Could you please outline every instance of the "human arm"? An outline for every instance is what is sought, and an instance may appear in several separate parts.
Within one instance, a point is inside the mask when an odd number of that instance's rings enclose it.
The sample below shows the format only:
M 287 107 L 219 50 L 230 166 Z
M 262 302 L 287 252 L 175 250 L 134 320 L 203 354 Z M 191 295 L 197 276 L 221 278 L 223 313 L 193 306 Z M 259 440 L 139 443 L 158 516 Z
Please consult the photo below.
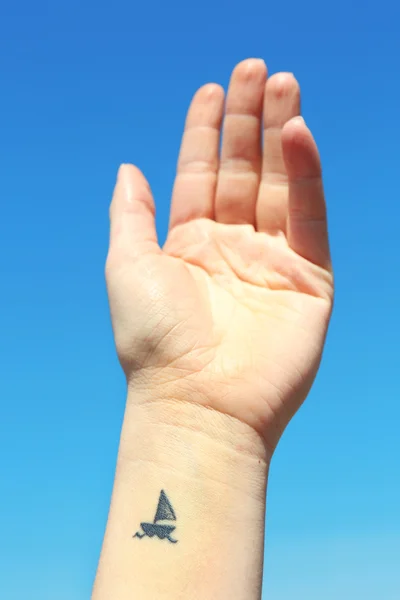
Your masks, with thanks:
M 172 201 L 170 231 L 163 249 L 159 248 L 154 222 L 154 203 L 147 181 L 134 166 L 121 167 L 111 208 L 111 231 L 107 275 L 112 318 L 118 354 L 128 382 L 128 395 L 109 519 L 92 600 L 135 598 L 157 600 L 181 598 L 247 600 L 260 599 L 263 555 L 265 492 L 270 457 L 288 421 L 307 395 L 318 368 L 332 306 L 333 286 L 319 156 L 310 132 L 301 120 L 292 119 L 300 112 L 298 83 L 290 74 L 273 75 L 265 85 L 266 69 L 261 61 L 247 61 L 237 66 L 232 76 L 226 104 L 222 150 L 218 157 L 219 136 L 223 115 L 223 93 L 217 85 L 206 86 L 196 94 L 188 114 Z M 162 490 L 168 501 L 160 528 L 154 518 Z M 261 123 L 264 128 L 264 146 L 261 150 Z
M 265 447 L 258 435 L 247 426 L 229 417 L 190 402 L 162 399 L 157 396 L 141 403 L 136 396 L 128 399 L 121 440 L 112 504 L 93 599 L 112 598 L 118 600 L 128 598 L 163 600 L 186 598 L 256 599 L 260 597 L 263 555 L 266 480 L 269 460 Z M 160 539 L 157 534 L 152 538 L 143 535 L 142 522 L 152 524 L 162 489 L 171 504 L 175 519 L 161 522 L 177 527 L 166 538 Z

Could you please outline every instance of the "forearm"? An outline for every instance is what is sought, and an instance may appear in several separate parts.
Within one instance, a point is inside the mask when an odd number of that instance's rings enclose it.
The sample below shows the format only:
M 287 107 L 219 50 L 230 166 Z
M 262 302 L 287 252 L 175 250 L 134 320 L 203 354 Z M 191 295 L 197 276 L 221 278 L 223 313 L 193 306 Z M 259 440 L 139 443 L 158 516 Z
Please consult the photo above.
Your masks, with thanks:
M 259 600 L 261 596 L 266 485 L 269 457 L 260 437 L 246 425 L 212 410 L 186 402 L 157 400 L 140 403 L 135 399 L 128 398 L 121 439 L 113 495 L 102 553 L 93 593 L 92 600 L 177 600 L 181 598 L 187 600 Z M 162 489 L 167 499 L 161 512 L 166 519 L 157 521 L 155 516 Z

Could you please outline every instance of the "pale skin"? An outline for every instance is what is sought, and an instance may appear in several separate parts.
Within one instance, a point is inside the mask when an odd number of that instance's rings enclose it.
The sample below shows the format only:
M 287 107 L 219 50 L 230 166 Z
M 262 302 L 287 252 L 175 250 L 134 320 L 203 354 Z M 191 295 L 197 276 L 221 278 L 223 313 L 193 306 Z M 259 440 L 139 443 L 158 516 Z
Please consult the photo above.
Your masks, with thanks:
M 172 198 L 169 233 L 162 249 L 158 243 L 154 220 L 155 206 L 148 182 L 136 166 L 124 165 L 120 168 L 110 211 L 110 245 L 106 268 L 107 283 L 117 352 L 127 380 L 127 401 L 109 518 L 92 600 L 181 600 L 259 600 L 261 596 L 266 485 L 270 461 L 282 432 L 309 392 L 319 366 L 333 302 L 333 284 L 320 160 L 316 144 L 300 113 L 300 89 L 292 73 L 279 73 L 268 77 L 264 61 L 249 58 L 234 68 L 226 98 L 220 85 L 207 84 L 195 94 L 187 116 Z M 143 521 L 152 521 L 160 492 L 165 490 L 176 514 L 175 545 L 157 537 L 133 538 Z

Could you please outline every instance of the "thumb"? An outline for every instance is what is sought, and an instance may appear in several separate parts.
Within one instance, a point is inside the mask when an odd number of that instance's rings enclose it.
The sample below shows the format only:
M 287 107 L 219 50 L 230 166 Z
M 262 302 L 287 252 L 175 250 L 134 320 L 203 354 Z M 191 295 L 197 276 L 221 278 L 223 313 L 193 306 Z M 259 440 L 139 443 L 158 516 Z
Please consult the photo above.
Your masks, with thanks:
M 125 258 L 135 259 L 143 255 L 162 252 L 158 243 L 155 222 L 155 204 L 149 184 L 141 171 L 135 166 L 128 164 L 122 164 L 119 169 L 115 188 L 110 208 L 110 254 L 118 254 L 118 261 Z

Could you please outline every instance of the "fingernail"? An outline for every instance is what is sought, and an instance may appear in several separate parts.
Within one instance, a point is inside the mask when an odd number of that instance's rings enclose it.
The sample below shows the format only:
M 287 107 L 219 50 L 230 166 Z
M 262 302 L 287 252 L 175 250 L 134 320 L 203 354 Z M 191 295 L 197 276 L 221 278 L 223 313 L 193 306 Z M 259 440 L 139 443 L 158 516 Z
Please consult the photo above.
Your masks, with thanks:
M 126 168 L 126 164 L 124 163 L 122 163 L 119 168 L 117 174 L 117 181 L 124 181 L 125 176 L 124 173 L 124 172 Z
M 250 63 L 254 66 L 258 65 L 257 66 L 259 67 L 262 66 L 265 71 L 266 67 L 266 62 L 261 58 L 255 58 L 251 59 L 252 62 Z
M 125 163 L 120 165 L 118 170 L 117 179 L 118 186 L 127 202 L 130 203 L 132 202 L 132 194 L 133 196 L 132 190 L 131 179 L 129 175 L 129 165 Z
M 294 122 L 301 123 L 305 123 L 305 121 L 303 117 L 301 116 L 297 116 L 292 119 Z
M 261 70 L 260 68 L 262 65 L 264 72 L 266 68 L 266 64 L 264 60 L 260 58 L 249 58 L 239 63 L 240 69 L 244 69 L 246 73 L 252 73 L 254 69 L 257 72 L 259 69 L 261 73 Z

